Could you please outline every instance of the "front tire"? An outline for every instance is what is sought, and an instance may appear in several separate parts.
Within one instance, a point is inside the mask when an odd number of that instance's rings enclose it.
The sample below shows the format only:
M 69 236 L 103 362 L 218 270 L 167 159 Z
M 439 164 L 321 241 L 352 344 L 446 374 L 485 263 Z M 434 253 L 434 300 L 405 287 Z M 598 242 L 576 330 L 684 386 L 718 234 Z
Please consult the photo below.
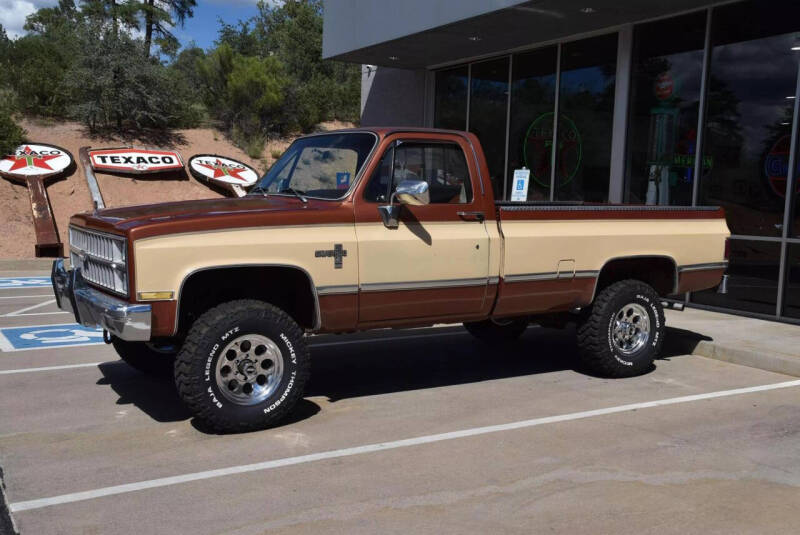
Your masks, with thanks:
M 649 285 L 637 280 L 625 280 L 613 284 L 604 289 L 597 297 L 586 320 L 579 327 L 577 333 L 582 364 L 591 372 L 607 377 L 627 377 L 639 375 L 650 370 L 654 360 L 660 352 L 665 337 L 665 321 L 663 309 L 659 296 Z
M 300 328 L 290 316 L 278 308 L 264 302 L 252 300 L 238 300 L 222 304 L 204 313 L 194 323 L 175 362 L 175 381 L 180 396 L 187 407 L 208 430 L 223 433 L 249 431 L 270 427 L 286 416 L 301 397 L 310 372 L 310 356 Z

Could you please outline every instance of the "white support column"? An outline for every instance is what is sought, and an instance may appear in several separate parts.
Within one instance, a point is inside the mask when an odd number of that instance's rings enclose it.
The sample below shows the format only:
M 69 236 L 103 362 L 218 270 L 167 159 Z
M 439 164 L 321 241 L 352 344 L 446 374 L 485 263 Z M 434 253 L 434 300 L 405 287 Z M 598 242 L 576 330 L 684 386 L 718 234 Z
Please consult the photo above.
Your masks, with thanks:
M 633 24 L 627 24 L 620 29 L 618 37 L 618 45 L 613 122 L 609 190 L 609 203 L 621 203 L 624 197 L 626 157 L 626 148 L 632 65 L 633 39 Z

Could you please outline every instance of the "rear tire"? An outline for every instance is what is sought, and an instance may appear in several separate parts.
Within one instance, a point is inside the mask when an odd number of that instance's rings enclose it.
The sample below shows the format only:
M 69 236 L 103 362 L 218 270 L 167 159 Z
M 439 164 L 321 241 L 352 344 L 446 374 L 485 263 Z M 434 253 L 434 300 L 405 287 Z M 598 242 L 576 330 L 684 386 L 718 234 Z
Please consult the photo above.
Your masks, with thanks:
M 113 337 L 112 344 L 120 358 L 135 369 L 147 375 L 158 377 L 168 377 L 172 375 L 176 353 L 180 350 L 178 346 L 155 345 L 149 342 L 132 342 Z
M 606 288 L 596 297 L 588 316 L 577 331 L 581 362 L 590 372 L 607 377 L 627 377 L 639 375 L 650 370 L 654 360 L 660 352 L 665 337 L 665 321 L 663 309 L 659 296 L 649 285 L 637 280 L 625 280 L 613 284 Z
M 510 318 L 506 319 L 489 319 L 477 322 L 465 322 L 463 327 L 475 337 L 489 344 L 504 343 L 508 343 L 517 339 L 524 333 L 529 324 L 528 318 Z
M 310 355 L 301 329 L 289 315 L 272 305 L 257 300 L 238 300 L 222 304 L 205 312 L 192 325 L 185 342 L 175 361 L 175 381 L 180 396 L 186 406 L 209 431 L 224 433 L 249 431 L 267 428 L 277 423 L 287 415 L 301 397 L 310 372 Z

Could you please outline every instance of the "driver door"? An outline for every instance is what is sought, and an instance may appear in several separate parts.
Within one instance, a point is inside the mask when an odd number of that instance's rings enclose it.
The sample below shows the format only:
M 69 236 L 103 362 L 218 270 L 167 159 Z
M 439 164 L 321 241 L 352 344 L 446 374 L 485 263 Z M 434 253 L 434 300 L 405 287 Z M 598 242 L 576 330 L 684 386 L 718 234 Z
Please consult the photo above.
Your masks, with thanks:
M 356 234 L 359 246 L 359 325 L 365 324 L 430 318 L 463 317 L 480 313 L 487 297 L 489 270 L 489 240 L 481 201 L 475 193 L 480 187 L 467 162 L 465 141 L 459 136 L 444 136 L 438 133 L 435 140 L 395 137 L 382 156 L 379 164 L 356 197 Z M 421 206 L 402 205 L 397 229 L 386 228 L 378 212 L 378 206 L 387 204 L 396 185 L 403 180 L 423 180 L 429 184 L 430 204 Z

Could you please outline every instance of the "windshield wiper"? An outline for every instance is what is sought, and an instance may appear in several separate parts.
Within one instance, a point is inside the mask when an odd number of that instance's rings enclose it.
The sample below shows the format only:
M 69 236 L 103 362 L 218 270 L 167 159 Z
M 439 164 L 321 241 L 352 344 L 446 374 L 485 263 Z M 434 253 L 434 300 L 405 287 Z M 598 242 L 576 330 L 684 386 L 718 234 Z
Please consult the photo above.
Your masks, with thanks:
M 260 185 L 257 185 L 249 190 L 248 194 L 261 193 L 263 197 L 267 197 L 268 193 L 267 189 Z
M 301 200 L 304 204 L 308 204 L 308 200 L 304 195 L 305 192 L 291 187 L 286 187 L 288 188 L 285 188 L 278 193 L 281 193 L 288 192 L 293 194 Z

